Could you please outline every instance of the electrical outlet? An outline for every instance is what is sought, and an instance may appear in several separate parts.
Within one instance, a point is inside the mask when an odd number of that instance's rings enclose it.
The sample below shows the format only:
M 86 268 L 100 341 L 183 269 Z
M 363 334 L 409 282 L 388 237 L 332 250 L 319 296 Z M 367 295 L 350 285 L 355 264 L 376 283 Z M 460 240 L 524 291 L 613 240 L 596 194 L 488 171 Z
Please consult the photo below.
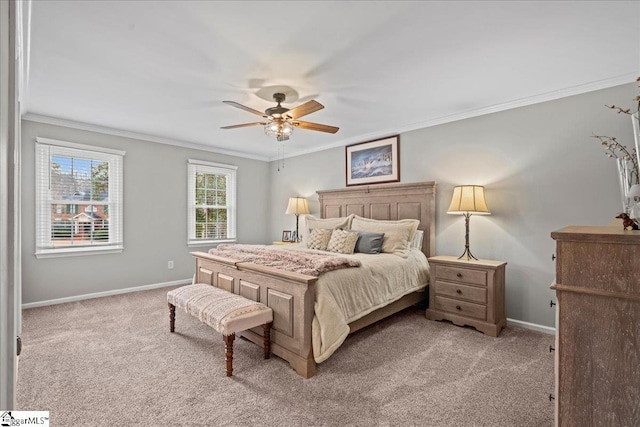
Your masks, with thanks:
M 169 268 L 167 269 L 173 269 L 174 267 L 174 261 L 168 261 L 167 267 Z

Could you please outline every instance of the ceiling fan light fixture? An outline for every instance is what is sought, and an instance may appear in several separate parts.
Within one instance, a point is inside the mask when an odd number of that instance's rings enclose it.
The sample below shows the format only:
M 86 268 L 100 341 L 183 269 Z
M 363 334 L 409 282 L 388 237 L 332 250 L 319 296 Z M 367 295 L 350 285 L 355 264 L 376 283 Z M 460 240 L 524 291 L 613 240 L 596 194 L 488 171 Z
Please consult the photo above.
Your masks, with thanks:
M 293 132 L 293 126 L 287 121 L 286 120 L 283 124 L 282 129 L 282 133 L 286 135 L 291 135 Z
M 275 136 L 279 141 L 284 140 L 280 138 L 286 137 L 287 140 L 290 135 L 292 135 L 294 126 L 289 119 L 275 118 L 276 119 L 269 120 L 265 126 L 264 130 L 266 135 L 271 136 Z

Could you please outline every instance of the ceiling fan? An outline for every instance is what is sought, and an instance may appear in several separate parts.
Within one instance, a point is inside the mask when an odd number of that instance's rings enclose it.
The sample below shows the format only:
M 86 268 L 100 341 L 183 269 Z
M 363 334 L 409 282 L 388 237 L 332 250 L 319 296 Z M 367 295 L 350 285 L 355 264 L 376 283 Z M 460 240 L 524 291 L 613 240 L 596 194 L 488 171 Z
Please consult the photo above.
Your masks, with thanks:
M 338 127 L 298 120 L 299 118 L 324 108 L 323 105 L 314 100 L 309 101 L 291 109 L 281 106 L 281 103 L 285 101 L 285 94 L 281 93 L 275 93 L 272 98 L 277 102 L 277 106 L 266 109 L 264 113 L 254 109 L 232 101 L 222 101 L 224 103 L 260 116 L 266 120 L 262 121 L 221 127 L 221 129 L 232 129 L 244 127 L 260 125 L 264 126 L 264 130 L 267 135 L 276 137 L 278 141 L 287 141 L 292 134 L 294 127 L 299 127 L 305 129 L 330 133 L 335 134 L 339 129 Z

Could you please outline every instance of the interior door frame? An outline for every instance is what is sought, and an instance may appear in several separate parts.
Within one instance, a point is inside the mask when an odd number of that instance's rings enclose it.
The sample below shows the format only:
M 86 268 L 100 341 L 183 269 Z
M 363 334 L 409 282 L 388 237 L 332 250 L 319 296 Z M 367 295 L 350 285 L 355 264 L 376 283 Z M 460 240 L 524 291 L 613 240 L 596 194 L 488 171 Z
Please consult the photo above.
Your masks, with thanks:
M 0 1 L 0 410 L 8 410 L 16 407 L 15 397 L 18 363 L 17 348 L 21 325 L 21 235 L 20 212 L 21 196 L 20 177 L 21 147 L 20 128 L 20 84 L 22 72 L 21 28 L 23 4 L 19 1 Z

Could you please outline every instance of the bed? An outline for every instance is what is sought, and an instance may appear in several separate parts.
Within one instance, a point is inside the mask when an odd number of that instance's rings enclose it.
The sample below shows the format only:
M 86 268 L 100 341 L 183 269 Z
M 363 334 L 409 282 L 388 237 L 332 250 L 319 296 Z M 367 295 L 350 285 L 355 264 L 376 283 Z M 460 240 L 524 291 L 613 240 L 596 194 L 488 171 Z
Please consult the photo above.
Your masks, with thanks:
M 326 283 L 338 272 L 330 272 L 317 277 L 307 274 L 301 274 L 238 259 L 201 252 L 192 252 L 195 259 L 195 277 L 197 282 L 206 283 L 266 304 L 274 310 L 274 319 L 272 333 L 272 353 L 289 362 L 293 369 L 304 378 L 310 378 L 317 373 L 317 362 L 324 360 L 340 345 L 346 336 L 375 322 L 421 301 L 426 298 L 425 283 L 420 286 L 410 286 L 383 304 L 374 303 L 372 307 L 360 307 L 356 316 L 346 316 L 349 324 L 327 329 L 322 333 L 332 335 L 328 348 L 319 348 L 317 318 L 315 310 L 322 306 L 317 304 L 316 291 L 331 285 Z M 343 189 L 318 191 L 321 219 L 340 218 L 352 216 L 377 220 L 393 220 L 408 219 L 419 220 L 418 230 L 422 230 L 421 257 L 428 257 L 434 254 L 435 244 L 435 196 L 436 184 L 432 182 L 401 184 L 384 184 L 373 186 L 362 186 Z M 242 336 L 260 345 L 262 341 L 261 330 L 242 332 Z M 341 270 L 353 276 L 360 267 Z M 295 247 L 280 247 L 273 247 L 278 250 L 291 250 Z M 379 254 L 392 258 L 396 255 Z M 318 354 L 314 355 L 314 345 Z

